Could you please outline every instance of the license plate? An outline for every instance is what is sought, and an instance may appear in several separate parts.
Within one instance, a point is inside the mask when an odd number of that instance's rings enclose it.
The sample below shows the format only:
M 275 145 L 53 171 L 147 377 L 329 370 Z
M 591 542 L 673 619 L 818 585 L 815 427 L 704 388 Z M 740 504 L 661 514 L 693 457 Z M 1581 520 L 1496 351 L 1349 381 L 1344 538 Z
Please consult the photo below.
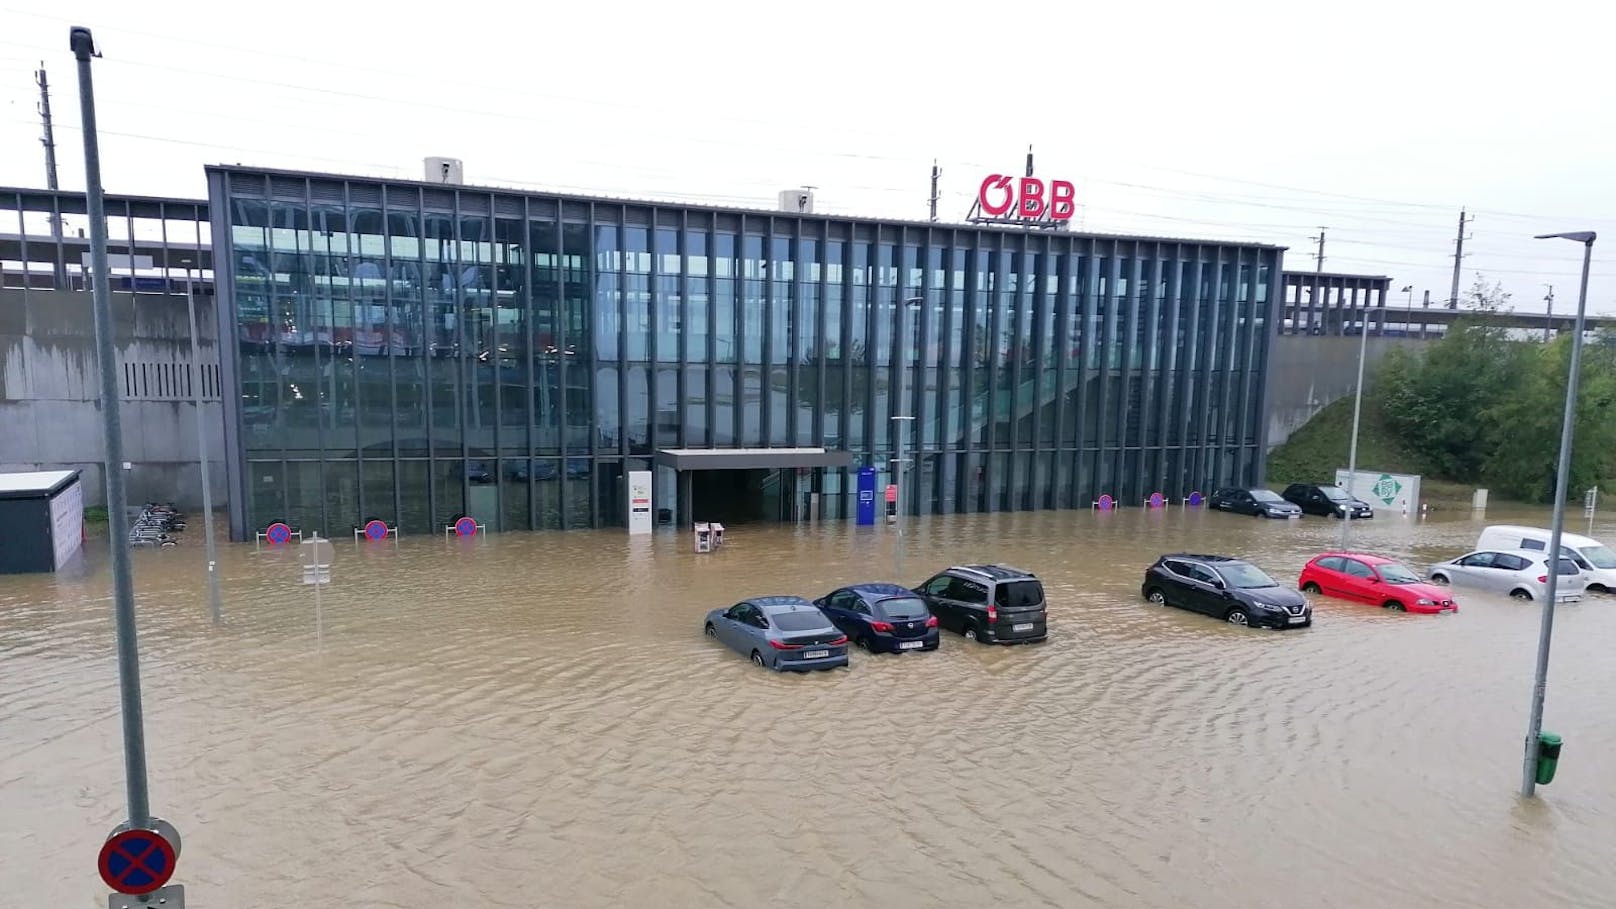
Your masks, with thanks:
M 817 659 L 826 658 L 830 655 L 828 650 L 813 650 L 804 652 L 803 657 L 805 659 Z
M 1035 625 L 1034 623 L 1020 623 L 1012 625 L 1011 632 L 1017 632 L 1030 631 L 1034 629 Z
M 898 649 L 903 650 L 923 648 L 925 642 L 917 640 L 918 641 L 906 641 L 898 643 Z
M 1287 620 L 1289 624 L 1300 624 L 1306 620 L 1306 616 L 1290 616 Z

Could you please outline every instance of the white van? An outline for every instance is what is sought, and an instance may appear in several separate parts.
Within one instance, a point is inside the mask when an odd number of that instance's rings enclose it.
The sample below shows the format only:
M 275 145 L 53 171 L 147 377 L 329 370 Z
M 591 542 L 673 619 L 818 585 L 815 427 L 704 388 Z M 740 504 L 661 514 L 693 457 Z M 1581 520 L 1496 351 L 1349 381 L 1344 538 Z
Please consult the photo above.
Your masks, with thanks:
M 1588 579 L 1587 588 L 1588 592 L 1603 593 L 1616 592 L 1616 552 L 1592 538 L 1562 531 L 1562 554 L 1571 558 L 1584 570 Z M 1547 549 L 1552 533 L 1546 529 L 1514 525 L 1495 525 L 1486 527 L 1478 538 L 1476 549 L 1516 549 L 1542 552 Z

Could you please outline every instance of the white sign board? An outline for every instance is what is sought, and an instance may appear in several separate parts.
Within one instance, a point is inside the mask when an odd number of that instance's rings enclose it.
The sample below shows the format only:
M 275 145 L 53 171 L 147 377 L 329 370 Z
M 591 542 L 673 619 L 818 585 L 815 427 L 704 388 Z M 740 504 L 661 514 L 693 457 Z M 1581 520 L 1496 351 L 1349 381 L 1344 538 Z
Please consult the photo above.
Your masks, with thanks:
M 83 497 L 81 482 L 76 479 L 50 501 L 50 514 L 54 555 L 54 569 L 60 570 L 79 552 L 83 542 Z
M 1378 512 L 1386 512 L 1414 514 L 1419 511 L 1420 493 L 1420 476 L 1397 474 L 1372 470 L 1359 470 L 1349 478 L 1349 471 L 1340 468 L 1336 472 L 1336 484 L 1355 497 L 1367 503 Z
M 627 495 L 627 526 L 629 534 L 649 534 L 653 532 L 654 520 L 652 498 L 652 471 L 628 471 L 626 475 Z

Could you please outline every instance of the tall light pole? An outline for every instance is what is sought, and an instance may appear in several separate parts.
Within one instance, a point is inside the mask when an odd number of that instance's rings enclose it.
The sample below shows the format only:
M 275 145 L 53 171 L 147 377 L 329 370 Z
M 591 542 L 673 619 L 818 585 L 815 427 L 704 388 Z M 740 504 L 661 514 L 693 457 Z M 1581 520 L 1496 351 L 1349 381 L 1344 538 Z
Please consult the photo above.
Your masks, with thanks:
M 192 385 L 202 490 L 210 612 L 213 623 L 222 623 L 222 607 L 217 566 L 217 557 L 213 522 L 214 518 L 211 491 L 209 457 L 203 408 L 202 378 L 202 364 L 192 276 L 192 259 L 183 258 L 179 261 L 185 267 L 186 293 L 194 377 Z
M 1536 765 L 1559 575 L 1558 568 L 1562 550 L 1562 537 L 1569 477 L 1585 318 L 1586 299 L 1592 248 L 1597 234 L 1592 231 L 1537 235 L 1537 239 L 1565 239 L 1584 244 L 1584 256 L 1579 297 L 1575 321 L 1562 423 L 1549 551 L 1546 595 L 1542 611 L 1535 677 L 1527 732 L 1524 749 L 1521 795 L 1528 798 L 1534 796 L 1536 781 Z
M 123 465 L 123 446 L 107 247 L 107 224 L 100 168 L 91 61 L 98 55 L 90 29 L 76 26 L 70 30 L 70 45 L 77 61 L 86 179 L 86 202 L 91 234 L 92 307 L 100 385 L 106 459 L 104 469 L 107 491 L 116 634 L 129 826 L 140 828 L 151 824 L 145 749 L 134 595 L 127 529 L 127 491 Z
M 892 419 L 894 427 L 893 483 L 896 495 L 894 504 L 897 532 L 902 535 L 902 523 L 905 516 L 904 477 L 907 466 L 905 450 L 906 423 L 913 423 L 914 417 L 907 415 L 907 385 L 906 376 L 909 358 L 909 312 L 925 303 L 924 297 L 911 297 L 902 301 L 899 308 L 899 361 L 897 365 L 897 398 Z
M 1360 335 L 1360 348 L 1357 367 L 1357 375 L 1354 402 L 1352 431 L 1349 446 L 1349 459 L 1347 484 L 1349 495 L 1356 480 L 1356 462 L 1361 416 L 1369 318 L 1370 309 L 1367 300 L 1363 311 Z M 1344 506 L 1340 518 L 1342 523 L 1340 548 L 1345 551 L 1348 545 L 1350 524 L 1354 520 L 1350 506 Z
M 1407 294 L 1406 310 L 1407 316 L 1405 323 L 1405 336 L 1412 336 L 1413 325 L 1412 322 L 1412 298 L 1414 289 L 1412 285 L 1408 285 L 1400 289 Z

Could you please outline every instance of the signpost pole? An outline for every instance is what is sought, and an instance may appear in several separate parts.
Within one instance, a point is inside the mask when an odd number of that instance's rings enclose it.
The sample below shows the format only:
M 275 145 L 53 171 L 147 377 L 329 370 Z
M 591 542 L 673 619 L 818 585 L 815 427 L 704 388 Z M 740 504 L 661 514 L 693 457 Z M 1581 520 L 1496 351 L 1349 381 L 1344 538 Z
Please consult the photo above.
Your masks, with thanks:
M 206 437 L 200 376 L 202 367 L 190 260 L 185 258 L 186 291 L 193 369 L 193 406 L 195 411 L 202 491 L 210 612 L 214 625 L 222 623 L 222 608 L 217 567 L 217 556 L 214 532 L 209 463 L 209 454 Z M 197 271 L 200 277 L 200 266 Z
M 1360 336 L 1360 348 L 1357 367 L 1357 375 L 1354 402 L 1352 432 L 1349 447 L 1348 482 L 1348 495 L 1354 495 L 1352 488 L 1356 482 L 1356 462 L 1362 403 L 1369 316 L 1369 311 L 1366 304 L 1362 317 Z M 1341 548 L 1344 552 L 1348 548 L 1349 528 L 1353 519 L 1351 511 L 1341 514 Z
M 129 548 L 124 529 L 127 512 L 127 495 L 123 448 L 107 246 L 107 224 L 101 180 L 91 61 L 97 54 L 90 29 L 76 26 L 70 30 L 70 45 L 77 62 L 85 162 L 87 212 L 90 223 L 93 314 L 106 449 L 105 474 L 108 512 L 111 523 L 111 552 L 128 810 L 131 827 L 144 827 L 150 823 L 136 619 Z

